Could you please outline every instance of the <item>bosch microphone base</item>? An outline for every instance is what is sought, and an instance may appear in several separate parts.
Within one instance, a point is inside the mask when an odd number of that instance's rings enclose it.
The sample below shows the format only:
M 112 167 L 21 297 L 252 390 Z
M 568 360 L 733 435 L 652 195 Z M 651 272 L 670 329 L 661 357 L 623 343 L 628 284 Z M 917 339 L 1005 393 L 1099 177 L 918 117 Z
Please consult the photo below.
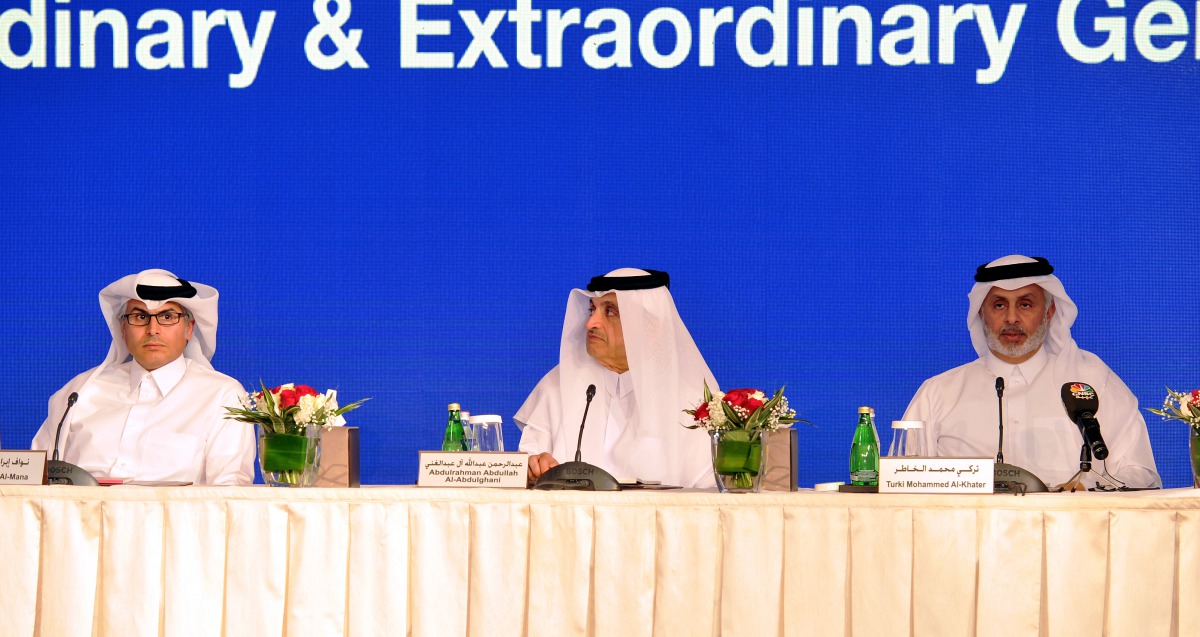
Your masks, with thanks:
M 575 461 L 561 464 L 545 472 L 533 485 L 533 489 L 544 490 L 616 491 L 622 490 L 619 483 L 612 475 L 600 468 L 587 463 Z

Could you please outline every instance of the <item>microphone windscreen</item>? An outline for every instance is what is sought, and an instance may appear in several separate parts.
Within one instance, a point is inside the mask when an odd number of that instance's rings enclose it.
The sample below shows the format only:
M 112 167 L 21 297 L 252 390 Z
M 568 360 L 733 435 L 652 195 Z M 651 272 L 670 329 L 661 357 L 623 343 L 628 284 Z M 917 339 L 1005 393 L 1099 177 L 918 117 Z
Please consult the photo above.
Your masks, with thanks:
M 72 392 L 69 396 L 67 401 L 68 407 L 74 405 L 78 398 L 78 392 Z
M 1069 382 L 1062 385 L 1061 396 L 1064 407 L 1071 415 L 1073 419 L 1077 417 L 1079 413 L 1086 411 L 1094 413 L 1098 411 L 1099 405 L 1097 393 L 1090 385 L 1080 382 Z
M 596 387 L 594 384 L 590 384 L 587 389 L 586 397 L 589 402 L 594 398 L 596 391 Z

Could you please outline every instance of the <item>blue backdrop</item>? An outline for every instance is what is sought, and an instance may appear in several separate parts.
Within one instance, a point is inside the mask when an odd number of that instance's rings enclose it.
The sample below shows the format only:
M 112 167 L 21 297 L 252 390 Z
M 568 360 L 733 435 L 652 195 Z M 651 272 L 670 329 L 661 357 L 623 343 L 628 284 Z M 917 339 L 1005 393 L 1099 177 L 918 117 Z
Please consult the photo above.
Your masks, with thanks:
M 73 375 L 102 361 L 109 338 L 95 298 L 100 288 L 123 275 L 157 266 L 220 289 L 222 310 L 215 366 L 249 386 L 292 381 L 339 389 L 342 399 L 374 398 L 349 419 L 362 428 L 364 483 L 415 481 L 417 450 L 439 447 L 447 402 L 506 417 L 506 443 L 516 446 L 512 414 L 556 358 L 567 292 L 592 276 L 626 265 L 668 270 L 680 312 L 722 386 L 787 387 L 791 403 L 818 428 L 802 430 L 801 484 L 843 479 L 857 405 L 875 405 L 881 425 L 899 417 L 922 380 L 974 357 L 965 327 L 966 297 L 976 265 L 1011 252 L 1048 257 L 1081 310 L 1074 337 L 1115 369 L 1147 407 L 1161 404 L 1165 389 L 1198 387 L 1196 285 L 1200 199 L 1200 76 L 1196 5 L 1132 0 L 1115 10 L 1100 0 L 1039 4 L 946 5 L 963 17 L 954 34 L 937 4 L 791 2 L 710 4 L 662 0 L 616 3 L 608 14 L 567 0 L 317 3 L 236 2 L 219 7 L 188 0 L 156 12 L 145 2 L 0 0 L 0 205 L 3 209 L 0 381 L 9 393 L 0 420 L 4 447 L 25 446 L 45 416 L 45 399 Z M 1186 428 L 1146 415 L 1165 486 L 1187 485 Z M 416 68 L 442 52 L 461 65 L 473 46 L 483 53 L 470 68 Z M 560 27 L 575 8 L 578 23 L 561 29 L 561 66 L 551 68 L 552 12 Z M 758 68 L 750 63 L 780 41 L 784 63 Z M 253 40 L 262 56 L 252 80 L 242 71 Z M 201 54 L 195 12 L 213 25 Z M 230 23 L 248 30 L 240 58 Z M 715 15 L 726 5 L 729 20 L 706 37 Z M 840 12 L 866 21 L 826 24 Z

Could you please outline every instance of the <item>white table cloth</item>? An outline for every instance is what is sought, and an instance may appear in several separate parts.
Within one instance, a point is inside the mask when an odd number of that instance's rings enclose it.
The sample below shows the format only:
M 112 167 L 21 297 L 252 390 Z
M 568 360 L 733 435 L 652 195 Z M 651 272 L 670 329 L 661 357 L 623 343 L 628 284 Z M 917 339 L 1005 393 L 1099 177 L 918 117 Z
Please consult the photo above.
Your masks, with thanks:
M 739 495 L 693 492 L 564 493 L 468 489 L 369 488 L 284 490 L 259 487 L 103 488 L 0 486 L 0 635 L 235 635 L 338 636 L 413 635 L 828 636 L 1200 635 L 1200 492 L 1192 489 L 1126 494 L 951 496 L 794 493 Z

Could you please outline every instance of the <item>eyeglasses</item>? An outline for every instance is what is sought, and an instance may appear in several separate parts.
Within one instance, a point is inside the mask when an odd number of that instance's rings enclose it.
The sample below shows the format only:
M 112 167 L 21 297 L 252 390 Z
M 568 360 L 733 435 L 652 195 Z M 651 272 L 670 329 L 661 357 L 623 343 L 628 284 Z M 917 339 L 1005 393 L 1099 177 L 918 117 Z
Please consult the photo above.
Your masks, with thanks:
M 148 326 L 152 317 L 162 326 L 169 326 L 174 325 L 185 319 L 192 319 L 189 313 L 172 310 L 167 310 L 154 314 L 146 312 L 133 312 L 121 315 L 121 317 L 128 325 L 135 326 Z

